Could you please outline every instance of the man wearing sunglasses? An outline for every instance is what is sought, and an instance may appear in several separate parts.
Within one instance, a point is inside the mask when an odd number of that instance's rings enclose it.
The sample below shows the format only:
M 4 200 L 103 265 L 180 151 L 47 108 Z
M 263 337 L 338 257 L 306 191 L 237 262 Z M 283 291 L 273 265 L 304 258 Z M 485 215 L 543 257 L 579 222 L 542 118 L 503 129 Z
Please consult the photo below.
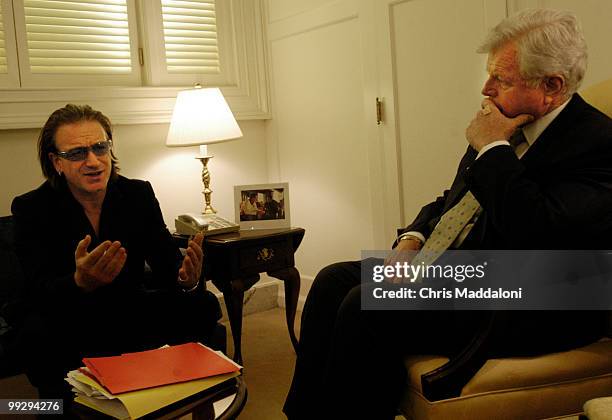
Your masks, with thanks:
M 219 303 L 213 295 L 198 288 L 203 258 L 201 233 L 190 241 L 184 258 L 173 242 L 150 184 L 144 181 L 128 179 L 118 174 L 117 159 L 113 152 L 111 123 L 107 117 L 90 107 L 69 104 L 52 113 L 40 133 L 38 144 L 38 156 L 46 181 L 37 189 L 14 199 L 12 206 L 15 226 L 15 246 L 26 280 L 26 286 L 33 310 L 25 325 L 22 340 L 24 362 L 30 381 L 38 387 L 41 398 L 69 398 L 69 388 L 63 379 L 68 370 L 78 368 L 83 357 L 113 355 L 187 341 L 208 341 L 220 314 Z M 150 268 L 155 292 L 145 288 L 145 263 Z

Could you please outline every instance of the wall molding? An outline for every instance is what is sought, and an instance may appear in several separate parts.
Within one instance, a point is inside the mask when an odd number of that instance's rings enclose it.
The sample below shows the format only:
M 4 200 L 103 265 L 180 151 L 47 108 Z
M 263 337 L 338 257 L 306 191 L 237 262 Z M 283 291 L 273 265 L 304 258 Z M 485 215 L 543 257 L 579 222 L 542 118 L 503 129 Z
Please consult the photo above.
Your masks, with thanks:
M 110 117 L 114 124 L 136 124 L 169 123 L 172 113 L 177 93 L 188 87 L 111 87 L 113 88 L 27 89 L 2 90 L 0 97 L 0 129 L 40 128 L 44 124 L 50 113 L 68 103 L 87 104 L 102 111 Z M 237 120 L 266 119 L 272 118 L 265 99 L 263 107 L 259 99 L 241 93 L 239 88 L 221 88 Z
M 284 19 L 272 22 L 268 22 L 268 41 L 272 42 L 320 29 L 324 27 L 354 19 L 359 17 L 359 11 L 355 1 L 351 0 L 342 0 L 291 16 Z

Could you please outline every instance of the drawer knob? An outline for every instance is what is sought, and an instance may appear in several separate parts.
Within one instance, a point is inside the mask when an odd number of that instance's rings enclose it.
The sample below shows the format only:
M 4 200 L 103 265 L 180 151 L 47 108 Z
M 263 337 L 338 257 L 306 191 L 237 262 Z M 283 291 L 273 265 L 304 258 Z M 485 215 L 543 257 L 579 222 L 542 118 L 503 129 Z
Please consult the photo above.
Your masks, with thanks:
M 274 256 L 274 250 L 272 249 L 267 248 L 263 248 L 258 251 L 257 256 L 257 260 L 262 261 L 267 261 L 271 260 Z

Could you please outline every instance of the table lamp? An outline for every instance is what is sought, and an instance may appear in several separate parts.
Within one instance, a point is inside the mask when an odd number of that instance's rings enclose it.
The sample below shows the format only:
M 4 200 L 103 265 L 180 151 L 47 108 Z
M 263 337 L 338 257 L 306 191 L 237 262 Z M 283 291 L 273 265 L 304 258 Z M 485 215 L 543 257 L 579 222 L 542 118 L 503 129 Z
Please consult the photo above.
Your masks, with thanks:
M 211 205 L 210 172 L 207 166 L 209 161 L 213 156 L 208 154 L 207 145 L 236 139 L 242 137 L 242 133 L 230 109 L 221 92 L 218 88 L 202 88 L 198 85 L 193 89 L 185 90 L 178 93 L 165 145 L 170 147 L 200 145 L 200 155 L 195 157 L 202 162 L 202 180 L 204 187 L 203 191 L 205 203 L 200 219 L 202 223 L 214 227 L 222 227 L 214 225 L 223 222 L 230 224 L 216 215 L 216 211 Z

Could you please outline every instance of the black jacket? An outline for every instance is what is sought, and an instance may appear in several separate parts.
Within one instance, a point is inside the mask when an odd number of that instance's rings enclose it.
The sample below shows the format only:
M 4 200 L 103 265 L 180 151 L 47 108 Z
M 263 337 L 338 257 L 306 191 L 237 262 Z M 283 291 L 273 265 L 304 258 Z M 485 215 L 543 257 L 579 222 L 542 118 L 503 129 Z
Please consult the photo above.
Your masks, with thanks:
M 111 299 L 117 295 L 141 289 L 146 261 L 159 283 L 170 289 L 176 287 L 178 270 L 182 259 L 180 253 L 164 223 L 159 205 L 149 182 L 128 179 L 119 175 L 114 181 L 109 181 L 100 219 L 99 236 L 96 235 L 80 204 L 76 201 L 65 184 L 56 190 L 47 181 L 37 189 L 15 198 L 12 205 L 15 227 L 15 245 L 26 279 L 28 293 L 46 304 L 63 305 L 72 299 L 87 296 L 87 299 Z M 91 293 L 83 294 L 74 282 L 75 262 L 74 255 L 77 245 L 88 233 L 93 239 L 89 251 L 105 240 L 119 241 L 127 251 L 127 260 L 120 274 L 110 285 L 101 287 Z
M 460 249 L 498 250 L 612 249 L 612 120 L 586 102 L 577 93 L 520 160 L 509 146 L 498 146 L 488 151 L 476 160 L 477 153 L 470 146 L 463 157 L 451 188 L 435 201 L 423 207 L 414 222 L 398 232 L 417 231 L 428 237 L 444 213 L 458 202 L 469 188 L 484 209 L 472 230 L 461 245 Z M 491 334 L 498 347 L 492 352 L 516 354 L 559 350 L 583 344 L 604 334 L 607 315 L 604 311 L 500 311 L 494 314 L 487 312 L 482 316 L 494 316 L 496 320 Z
M 510 147 L 495 147 L 476 160 L 476 153 L 470 146 L 461 160 L 456 177 L 450 189 L 435 201 L 422 208 L 414 222 L 399 232 L 418 231 L 428 237 L 443 214 L 460 200 L 469 188 L 485 210 L 461 247 L 468 249 L 612 249 L 612 120 L 585 102 L 579 95 L 575 94 L 566 107 L 544 131 L 520 161 Z

